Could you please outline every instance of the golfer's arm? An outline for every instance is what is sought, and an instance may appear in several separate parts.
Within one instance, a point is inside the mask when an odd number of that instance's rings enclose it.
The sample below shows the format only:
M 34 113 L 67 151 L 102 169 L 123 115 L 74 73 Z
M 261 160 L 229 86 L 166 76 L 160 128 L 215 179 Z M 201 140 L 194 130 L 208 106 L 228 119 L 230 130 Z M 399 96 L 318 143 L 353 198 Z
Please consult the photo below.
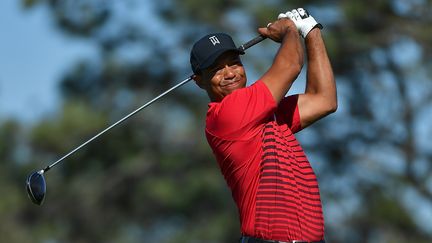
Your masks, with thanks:
M 337 110 L 337 101 L 336 86 L 331 64 L 328 57 L 324 42 L 319 29 L 315 27 L 307 36 L 305 40 L 308 61 L 307 74 L 306 89 L 304 94 L 299 95 L 298 104 L 302 128 L 304 128 L 323 117 Z
M 275 57 L 272 65 L 269 69 L 261 78 L 261 79 L 267 86 L 276 102 L 278 103 L 283 98 L 290 88 L 292 84 L 297 77 L 301 71 L 303 64 L 303 59 L 304 51 L 300 39 L 298 32 L 293 24 L 294 28 L 290 27 L 285 35 L 282 40 L 281 45 Z

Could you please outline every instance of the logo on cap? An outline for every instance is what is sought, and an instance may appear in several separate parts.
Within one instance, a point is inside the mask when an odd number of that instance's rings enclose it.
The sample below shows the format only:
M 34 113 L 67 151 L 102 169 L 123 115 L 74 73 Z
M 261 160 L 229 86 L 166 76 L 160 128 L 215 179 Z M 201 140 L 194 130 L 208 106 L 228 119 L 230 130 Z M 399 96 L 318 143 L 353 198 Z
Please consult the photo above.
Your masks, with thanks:
M 211 36 L 210 38 L 209 36 L 209 39 L 213 45 L 214 47 L 216 44 L 220 44 L 220 43 L 219 39 L 215 36 Z

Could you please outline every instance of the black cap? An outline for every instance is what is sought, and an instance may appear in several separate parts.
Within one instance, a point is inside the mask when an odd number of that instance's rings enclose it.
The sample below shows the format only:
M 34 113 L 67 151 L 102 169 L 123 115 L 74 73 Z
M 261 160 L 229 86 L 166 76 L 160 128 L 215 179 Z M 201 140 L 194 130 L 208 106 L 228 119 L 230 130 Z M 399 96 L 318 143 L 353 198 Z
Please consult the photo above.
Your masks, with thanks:
M 220 55 L 227 51 L 233 51 L 239 54 L 244 54 L 244 51 L 239 50 L 232 39 L 228 34 L 222 33 L 213 33 L 215 34 L 210 34 L 203 37 L 194 44 L 191 52 L 190 61 L 192 69 L 195 74 L 198 74 L 200 71 L 209 67 L 213 64 Z

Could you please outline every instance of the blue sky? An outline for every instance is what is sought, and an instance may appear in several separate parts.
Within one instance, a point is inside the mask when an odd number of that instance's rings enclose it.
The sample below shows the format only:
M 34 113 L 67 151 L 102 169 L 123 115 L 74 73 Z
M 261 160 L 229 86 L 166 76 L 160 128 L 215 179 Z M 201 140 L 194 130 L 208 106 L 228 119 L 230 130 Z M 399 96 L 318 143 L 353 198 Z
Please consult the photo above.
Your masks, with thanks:
M 58 89 L 58 82 L 69 67 L 79 59 L 97 55 L 97 47 L 88 41 L 66 35 L 57 29 L 47 7 L 42 5 L 28 10 L 22 8 L 19 1 L 13 0 L 2 0 L 0 4 L 0 32 L 8 34 L 0 37 L 0 121 L 9 118 L 14 118 L 26 123 L 34 123 L 39 119 L 55 112 L 60 104 Z M 146 7 L 139 10 L 135 15 L 140 17 L 144 16 L 155 18 L 152 14 L 152 3 L 146 1 Z M 122 5 L 119 1 L 117 8 L 122 17 Z M 146 28 L 155 28 L 155 21 L 152 25 L 142 26 Z M 304 86 L 298 82 L 292 90 L 299 90 L 297 86 Z M 252 79 L 256 78 L 254 72 L 247 75 Z M 181 66 L 190 64 L 179 63 Z M 129 12 L 129 17 L 134 16 Z M 179 58 L 179 60 L 187 60 Z
M 23 9 L 16 0 L 1 0 L 0 5 L 0 30 L 2 34 L 0 41 L 0 121 L 10 117 L 26 122 L 32 122 L 54 111 L 58 106 L 57 82 L 70 65 L 80 58 L 91 55 L 97 50 L 91 43 L 65 36 L 54 27 L 47 8 L 42 6 L 28 10 Z
M 56 28 L 47 6 L 38 6 L 32 9 L 26 10 L 20 5 L 20 1 L 12 0 L 2 0 L 0 4 L 0 33 L 8 33 L 0 38 L 0 121 L 9 118 L 14 118 L 26 123 L 34 123 L 39 119 L 55 112 L 60 104 L 58 89 L 58 83 L 63 75 L 78 59 L 96 55 L 97 47 L 89 41 L 65 35 Z M 139 8 L 146 13 L 138 12 L 136 16 L 152 16 L 151 8 L 147 2 L 146 8 Z M 255 78 L 256 74 L 252 73 L 248 75 L 251 79 Z M 293 90 L 298 90 L 298 87 L 293 87 Z M 121 6 L 117 9 L 122 10 Z

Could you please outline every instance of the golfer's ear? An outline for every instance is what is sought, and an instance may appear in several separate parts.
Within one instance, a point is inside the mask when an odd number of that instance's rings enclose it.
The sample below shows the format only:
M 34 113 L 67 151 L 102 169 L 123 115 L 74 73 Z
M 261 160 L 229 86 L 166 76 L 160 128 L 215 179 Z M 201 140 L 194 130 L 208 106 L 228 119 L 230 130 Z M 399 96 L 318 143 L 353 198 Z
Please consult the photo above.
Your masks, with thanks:
M 201 89 L 205 89 L 204 86 L 204 81 L 202 76 L 198 74 L 197 74 L 193 76 L 193 78 L 195 82 Z

